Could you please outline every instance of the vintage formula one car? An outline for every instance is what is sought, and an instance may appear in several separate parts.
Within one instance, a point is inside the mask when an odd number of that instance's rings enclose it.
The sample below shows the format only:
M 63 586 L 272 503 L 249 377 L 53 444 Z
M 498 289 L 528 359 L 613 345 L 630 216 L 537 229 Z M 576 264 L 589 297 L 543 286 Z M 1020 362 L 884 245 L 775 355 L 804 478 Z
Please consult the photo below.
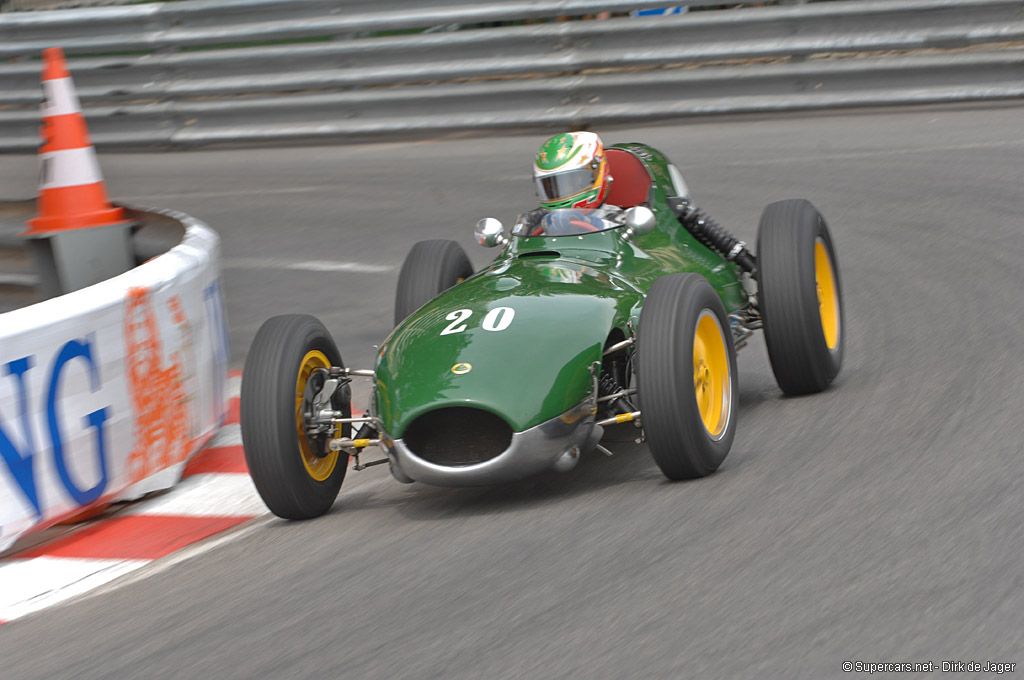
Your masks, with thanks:
M 549 469 L 566 471 L 591 452 L 611 453 L 600 443 L 606 426 L 632 421 L 663 473 L 670 479 L 703 477 L 717 469 L 732 446 L 738 417 L 736 352 L 757 329 L 763 329 L 771 366 L 781 389 L 789 395 L 825 390 L 841 368 L 844 338 L 843 296 L 836 255 L 826 221 L 807 200 L 787 200 L 768 205 L 760 217 L 756 256 L 693 205 L 679 171 L 656 149 L 632 142 L 601 150 L 613 181 L 600 207 L 539 209 L 521 216 L 509 233 L 493 217 L 479 221 L 475 234 L 482 245 L 501 248 L 495 260 L 475 274 L 462 248 L 452 240 L 422 241 L 412 248 L 399 275 L 394 329 L 381 343 L 373 370 L 347 369 L 327 329 L 312 315 L 285 315 L 268 319 L 257 332 L 244 368 L 241 395 L 241 427 L 246 459 L 256 488 L 273 513 L 299 520 L 324 514 L 333 505 L 348 469 L 387 464 L 395 480 L 443 486 L 484 485 L 519 479 Z M 373 393 L 364 415 L 352 415 L 350 382 L 354 376 L 373 376 Z M 370 447 L 381 447 L 384 457 L 364 463 L 361 458 Z

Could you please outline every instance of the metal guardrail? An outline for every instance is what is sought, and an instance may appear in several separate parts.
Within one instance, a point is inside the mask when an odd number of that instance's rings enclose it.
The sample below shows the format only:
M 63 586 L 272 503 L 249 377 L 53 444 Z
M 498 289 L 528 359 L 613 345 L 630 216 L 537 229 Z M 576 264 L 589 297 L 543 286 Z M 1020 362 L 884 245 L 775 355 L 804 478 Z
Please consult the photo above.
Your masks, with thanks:
M 144 51 L 112 56 L 84 56 L 68 59 L 96 146 L 168 148 L 272 140 L 389 138 L 465 129 L 550 128 L 712 113 L 1024 97 L 1024 0 L 866 0 L 755 7 L 646 18 L 623 16 L 600 21 L 549 22 L 485 27 L 481 24 L 638 9 L 652 3 L 590 0 L 480 2 L 452 0 L 430 8 L 415 0 L 355 0 L 341 5 L 335 0 L 194 0 L 176 3 L 0 15 L 0 55 L 21 59 L 0 64 L 0 150 L 28 150 L 36 146 L 39 64 L 33 60 L 39 49 L 58 43 L 69 53 Z M 427 26 L 446 28 L 458 24 L 462 30 L 379 35 Z M 261 40 L 290 41 L 283 44 L 251 45 Z
M 186 2 L 145 4 L 125 7 L 10 14 L 0 24 L 0 57 L 39 51 L 59 40 L 67 53 L 168 49 L 253 41 L 295 39 L 324 36 L 350 37 L 361 34 L 458 25 L 541 19 L 557 16 L 577 16 L 606 11 L 623 12 L 652 6 L 652 0 L 500 0 L 484 3 L 471 0 L 444 0 L 442 5 L 409 0 L 355 1 L 319 0 L 193 0 Z M 686 3 L 694 7 L 716 5 L 715 0 L 696 0 Z M 756 4 L 756 0 L 739 0 L 735 5 Z

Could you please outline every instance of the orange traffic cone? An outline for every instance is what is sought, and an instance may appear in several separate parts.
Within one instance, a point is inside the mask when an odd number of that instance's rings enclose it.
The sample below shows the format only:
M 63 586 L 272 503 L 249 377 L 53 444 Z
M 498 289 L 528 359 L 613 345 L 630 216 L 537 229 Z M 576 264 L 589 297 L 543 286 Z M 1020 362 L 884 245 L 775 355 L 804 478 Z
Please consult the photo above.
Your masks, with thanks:
M 43 50 L 44 64 L 42 82 L 44 93 L 42 116 L 40 159 L 41 163 L 40 183 L 37 201 L 37 217 L 28 221 L 29 230 L 24 234 L 33 236 L 59 231 L 116 224 L 127 221 L 123 209 L 112 206 L 109 202 L 94 148 L 91 143 L 76 93 L 61 48 L 51 48 Z
M 127 217 L 125 211 L 109 203 L 98 163 L 61 48 L 44 49 L 42 127 L 40 188 L 37 200 L 37 217 L 28 221 L 29 230 L 22 234 L 28 241 L 40 279 L 36 291 L 45 299 L 83 288 L 124 272 L 132 267 L 133 255 L 129 229 L 136 223 Z

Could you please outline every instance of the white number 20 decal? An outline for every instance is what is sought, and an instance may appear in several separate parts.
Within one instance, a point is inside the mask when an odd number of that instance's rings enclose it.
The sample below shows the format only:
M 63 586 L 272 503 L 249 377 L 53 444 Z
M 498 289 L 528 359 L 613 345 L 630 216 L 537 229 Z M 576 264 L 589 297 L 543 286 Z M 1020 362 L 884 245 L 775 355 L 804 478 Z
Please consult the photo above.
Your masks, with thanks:
M 482 323 L 482 328 L 487 331 L 497 332 L 507 329 L 514 319 L 515 310 L 508 307 L 498 307 L 489 311 L 485 316 Z M 460 309 L 447 314 L 445 318 L 451 323 L 442 330 L 440 335 L 460 333 L 466 330 L 468 326 L 464 323 L 472 315 L 472 311 L 467 309 Z
M 485 317 L 482 324 L 482 328 L 487 331 L 502 331 L 509 327 L 515 315 L 514 309 L 507 307 L 498 307 L 489 311 Z
M 465 331 L 467 327 L 463 322 L 471 316 L 472 311 L 467 309 L 461 309 L 449 313 L 445 318 L 452 322 L 445 329 L 441 331 L 440 335 L 444 335 L 458 333 Z

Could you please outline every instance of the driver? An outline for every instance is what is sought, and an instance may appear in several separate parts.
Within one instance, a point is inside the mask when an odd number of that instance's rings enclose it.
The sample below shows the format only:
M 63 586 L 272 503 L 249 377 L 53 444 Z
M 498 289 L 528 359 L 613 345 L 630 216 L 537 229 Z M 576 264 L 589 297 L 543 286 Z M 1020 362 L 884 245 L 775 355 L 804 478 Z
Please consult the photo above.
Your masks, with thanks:
M 546 234 L 557 235 L 605 229 L 604 223 L 599 216 L 588 214 L 585 210 L 606 207 L 605 203 L 612 180 L 603 144 L 597 133 L 577 131 L 556 135 L 546 140 L 537 153 L 533 166 L 533 175 L 541 209 L 530 216 L 537 223 L 531 225 L 530 235 Z

